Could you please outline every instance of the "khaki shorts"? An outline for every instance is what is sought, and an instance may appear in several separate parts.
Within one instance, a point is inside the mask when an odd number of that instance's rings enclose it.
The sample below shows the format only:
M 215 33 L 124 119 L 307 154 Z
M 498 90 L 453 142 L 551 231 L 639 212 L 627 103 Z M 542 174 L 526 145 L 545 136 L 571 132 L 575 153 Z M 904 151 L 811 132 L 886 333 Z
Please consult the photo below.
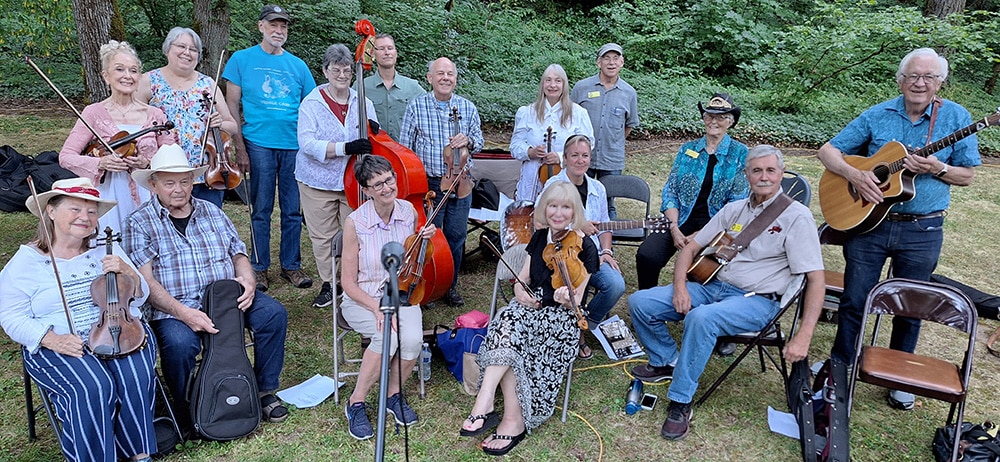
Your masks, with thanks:
M 423 340 L 422 313 L 419 305 L 401 306 L 398 315 L 397 324 L 399 328 L 399 340 L 402 344 L 400 356 L 402 360 L 414 360 L 420 356 Z M 363 307 L 347 297 L 344 297 L 341 308 L 344 318 L 353 329 L 364 337 L 372 339 L 367 349 L 375 353 L 381 354 L 383 346 L 383 331 L 378 329 L 374 313 Z M 395 354 L 398 348 L 396 332 L 391 331 L 390 353 Z

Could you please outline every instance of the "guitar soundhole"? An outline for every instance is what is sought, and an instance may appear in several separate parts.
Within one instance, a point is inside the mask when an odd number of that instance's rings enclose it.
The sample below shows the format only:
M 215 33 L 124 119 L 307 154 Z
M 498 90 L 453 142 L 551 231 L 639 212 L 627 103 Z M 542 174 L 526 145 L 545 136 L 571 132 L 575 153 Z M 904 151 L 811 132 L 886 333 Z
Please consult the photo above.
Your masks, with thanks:
M 880 186 L 886 183 L 889 179 L 890 175 L 889 169 L 885 164 L 879 165 L 873 168 L 872 171 L 878 179 L 878 183 Z

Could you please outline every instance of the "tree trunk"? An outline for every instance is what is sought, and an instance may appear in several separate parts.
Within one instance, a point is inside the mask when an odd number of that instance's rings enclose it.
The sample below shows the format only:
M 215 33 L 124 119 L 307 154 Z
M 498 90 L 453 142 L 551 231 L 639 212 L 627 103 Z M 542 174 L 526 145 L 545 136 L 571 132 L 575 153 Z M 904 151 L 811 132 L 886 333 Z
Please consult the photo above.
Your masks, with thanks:
M 115 31 L 116 39 L 123 39 L 124 31 L 123 22 L 115 0 L 72 0 L 72 4 L 80 49 L 85 91 L 88 103 L 99 101 L 109 96 L 110 92 L 101 74 L 100 47 L 112 38 L 112 25 L 116 24 Z
M 194 0 L 194 23 L 193 28 L 202 38 L 204 49 L 198 67 L 199 71 L 215 79 L 218 69 L 219 61 L 221 54 L 225 49 L 230 39 L 230 7 L 227 0 Z
M 1000 74 L 1000 61 L 996 61 L 993 66 L 991 75 L 986 82 L 984 86 L 984 91 L 989 94 L 993 95 L 996 88 L 997 81 Z
M 933 16 L 941 19 L 945 18 L 949 14 L 962 12 L 965 8 L 966 0 L 928 0 L 926 7 L 924 12 L 926 16 Z

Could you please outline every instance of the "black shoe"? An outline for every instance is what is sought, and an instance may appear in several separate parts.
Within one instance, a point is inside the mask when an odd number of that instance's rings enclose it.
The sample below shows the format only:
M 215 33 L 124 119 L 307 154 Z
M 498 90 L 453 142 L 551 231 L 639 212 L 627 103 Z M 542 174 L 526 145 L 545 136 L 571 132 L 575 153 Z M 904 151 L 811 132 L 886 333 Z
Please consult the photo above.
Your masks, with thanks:
M 448 293 L 444 298 L 446 304 L 452 307 L 459 307 L 464 305 L 464 301 L 459 293 L 456 289 L 451 289 Z
M 255 270 L 254 273 L 256 281 L 256 289 L 264 292 L 268 291 L 269 279 L 267 270 Z
M 684 438 L 688 433 L 690 429 L 690 421 L 692 414 L 691 403 L 683 403 L 671 402 L 668 407 L 668 416 L 661 429 L 661 436 L 666 439 L 671 440 L 679 440 Z
M 323 282 L 322 285 L 321 290 L 317 296 L 313 301 L 312 306 L 316 308 L 323 308 L 328 307 L 332 304 L 333 300 L 333 296 L 331 284 L 328 282 Z
M 672 374 L 675 368 L 671 366 L 652 366 L 648 363 L 634 367 L 631 371 L 632 375 L 636 378 L 646 382 L 658 382 L 672 379 Z

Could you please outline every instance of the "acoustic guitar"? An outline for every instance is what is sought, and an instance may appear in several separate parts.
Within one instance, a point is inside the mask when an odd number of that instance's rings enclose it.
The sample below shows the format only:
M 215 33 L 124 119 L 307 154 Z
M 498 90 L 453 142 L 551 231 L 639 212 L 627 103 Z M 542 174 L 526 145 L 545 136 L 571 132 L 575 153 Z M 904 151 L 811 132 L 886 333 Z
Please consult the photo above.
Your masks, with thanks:
M 880 203 L 867 202 L 847 179 L 828 170 L 823 173 L 819 185 L 819 196 L 822 213 L 827 222 L 832 228 L 852 234 L 860 234 L 870 231 L 883 221 L 894 204 L 913 199 L 916 194 L 914 183 L 915 174 L 904 168 L 903 161 L 908 153 L 917 156 L 926 157 L 959 141 L 983 129 L 997 124 L 1000 120 L 1000 107 L 997 112 L 911 153 L 901 142 L 894 141 L 887 143 L 871 157 L 844 155 L 844 160 L 850 165 L 860 170 L 871 170 L 877 178 L 879 188 L 883 193 L 884 201 Z
M 686 272 L 688 279 L 701 284 L 705 284 L 711 281 L 725 263 L 721 262 L 716 256 L 716 251 L 721 247 L 727 246 L 733 242 L 733 238 L 728 235 L 724 229 L 718 233 L 699 253 Z

